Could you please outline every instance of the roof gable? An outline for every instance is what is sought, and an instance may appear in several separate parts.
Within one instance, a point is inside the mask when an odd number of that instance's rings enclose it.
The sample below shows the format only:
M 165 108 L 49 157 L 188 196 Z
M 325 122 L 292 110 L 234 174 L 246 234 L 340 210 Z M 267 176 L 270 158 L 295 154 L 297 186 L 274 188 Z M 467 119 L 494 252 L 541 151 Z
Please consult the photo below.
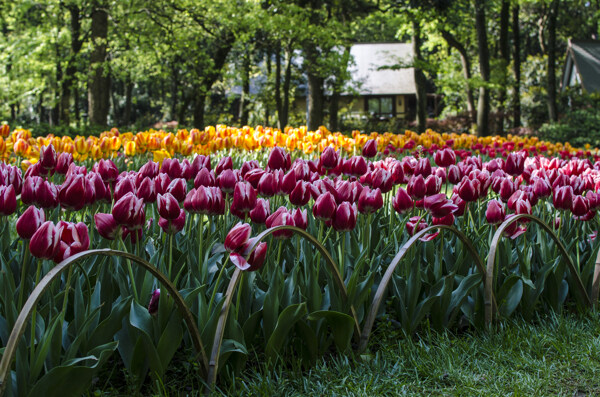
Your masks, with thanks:
M 576 70 L 585 91 L 590 92 L 596 92 L 600 91 L 600 41 L 573 41 L 570 46 L 568 54 L 574 64 Z

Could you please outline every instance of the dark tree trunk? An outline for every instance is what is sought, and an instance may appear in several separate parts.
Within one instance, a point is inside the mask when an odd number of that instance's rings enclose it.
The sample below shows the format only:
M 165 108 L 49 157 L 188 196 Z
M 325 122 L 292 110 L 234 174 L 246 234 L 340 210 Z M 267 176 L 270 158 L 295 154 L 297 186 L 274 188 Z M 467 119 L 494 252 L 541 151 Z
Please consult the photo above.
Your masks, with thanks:
M 205 107 L 206 93 L 201 91 L 196 93 L 195 98 L 193 117 L 194 127 L 200 129 L 204 129 L 204 117 Z
M 450 46 L 456 49 L 459 53 L 461 60 L 463 71 L 463 75 L 466 81 L 465 90 L 467 102 L 467 110 L 472 124 L 476 124 L 477 116 L 473 92 L 470 84 L 471 76 L 471 61 L 465 47 L 449 32 L 443 30 L 442 35 L 448 44 Z
M 513 123 L 513 128 L 521 127 L 521 112 L 520 95 L 521 73 L 520 42 L 519 9 L 519 3 L 516 1 L 512 11 L 513 48 L 513 65 L 514 79 L 512 105 Z
M 414 67 L 413 65 L 416 89 L 417 115 L 416 114 L 417 128 L 418 132 L 424 132 L 426 128 L 427 112 L 426 81 L 422 68 L 423 59 L 421 53 L 421 29 L 418 20 L 413 20 L 412 24 L 413 28 L 412 40 L 412 44 L 414 60 Z
M 71 97 L 75 97 L 76 106 L 77 108 L 77 92 L 75 87 L 77 67 L 76 66 L 76 57 L 80 51 L 83 43 L 80 38 L 81 28 L 81 19 L 80 10 L 78 6 L 74 4 L 67 5 L 70 14 L 71 38 L 71 53 L 66 67 L 65 74 L 62 84 L 61 109 L 60 119 L 63 124 L 70 124 L 70 107 Z M 76 109 L 77 117 L 78 115 L 78 110 Z
M 479 62 L 481 76 L 483 83 L 479 90 L 478 108 L 477 117 L 477 131 L 479 136 L 485 136 L 489 135 L 489 111 L 490 105 L 489 90 L 487 86 L 490 79 L 490 60 L 487 36 L 487 29 L 485 13 L 485 0 L 475 0 L 475 6 L 476 10 L 475 21 L 477 34 Z
M 269 99 L 265 99 L 264 103 L 265 111 L 265 121 L 264 125 L 269 127 L 270 121 L 270 116 Z M 265 60 L 267 69 L 267 78 L 271 76 L 272 71 L 271 60 L 271 53 L 267 51 Z
M 337 132 L 339 130 L 338 123 L 339 100 L 340 96 L 340 92 L 338 87 L 336 86 L 334 89 L 330 98 L 329 107 L 329 130 L 333 132 Z
M 242 76 L 242 92 L 241 96 L 240 101 L 239 117 L 241 126 L 247 125 L 249 120 L 249 105 L 248 105 L 250 94 L 250 63 L 249 54 L 247 53 L 243 55 Z
M 308 76 L 308 101 L 307 105 L 308 109 L 307 119 L 307 127 L 309 131 L 316 131 L 323 123 L 323 87 L 324 79 L 314 73 L 309 71 Z
M 55 126 L 59 124 L 60 116 L 60 112 L 61 96 L 60 92 L 59 85 L 63 78 L 63 73 L 62 69 L 60 52 L 58 43 L 56 43 L 56 55 L 57 59 L 56 64 L 56 83 L 54 95 L 55 97 L 55 103 L 51 110 L 50 115 L 50 125 Z
M 93 48 L 90 57 L 90 80 L 88 88 L 88 108 L 90 124 L 105 126 L 107 123 L 107 119 L 109 108 L 110 76 L 104 71 L 104 64 L 107 58 L 108 14 L 103 4 L 95 3 L 91 13 L 91 35 L 90 39 L 93 44 Z
M 186 120 L 186 116 L 187 110 L 192 100 L 192 95 L 186 94 L 185 90 L 184 90 L 181 95 L 182 95 L 182 103 L 179 109 L 177 120 L 181 125 Z
M 171 105 L 170 116 L 171 120 L 175 120 L 177 113 L 178 100 L 179 86 L 179 71 L 177 67 L 177 60 L 175 60 L 172 69 L 171 73 L 172 77 L 171 92 Z
M 286 67 L 284 76 L 283 89 L 283 102 L 281 114 L 280 118 L 282 129 L 286 127 L 288 123 L 290 102 L 290 88 L 291 80 L 292 58 L 292 49 L 291 44 L 286 51 Z
M 547 94 L 548 113 L 550 121 L 557 121 L 558 119 L 557 97 L 556 80 L 556 23 L 558 11 L 559 0 L 553 0 L 551 6 L 548 22 L 548 43 L 547 47 L 548 53 Z
M 283 107 L 281 95 L 281 46 L 279 43 L 276 48 L 275 71 L 275 97 L 276 107 L 278 122 L 278 128 L 282 130 L 285 128 L 282 117 L 283 113 Z
M 131 78 L 128 78 L 128 80 L 126 83 L 125 102 L 125 106 L 123 120 L 123 125 L 125 126 L 129 126 L 131 122 L 132 99 L 133 83 L 131 82 Z
M 498 132 L 504 132 L 505 105 L 507 92 L 506 85 L 507 87 L 507 71 L 510 60 L 510 54 L 508 37 L 509 29 L 509 23 L 510 7 L 509 0 L 502 0 L 500 16 L 500 30 L 499 45 L 501 64 L 501 82 L 498 97 L 499 106 L 498 111 L 499 115 L 498 122 Z

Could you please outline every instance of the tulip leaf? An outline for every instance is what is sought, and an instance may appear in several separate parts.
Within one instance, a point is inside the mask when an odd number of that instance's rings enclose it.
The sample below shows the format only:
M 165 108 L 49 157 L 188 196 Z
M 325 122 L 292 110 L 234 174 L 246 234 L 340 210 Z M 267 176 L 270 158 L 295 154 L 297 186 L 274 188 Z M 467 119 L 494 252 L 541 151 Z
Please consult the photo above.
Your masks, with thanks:
M 347 314 L 335 311 L 318 311 L 309 314 L 308 319 L 312 321 L 317 321 L 325 318 L 325 320 L 332 330 L 336 347 L 339 352 L 344 352 L 349 348 L 350 342 L 354 332 L 354 319 Z
M 290 331 L 298 320 L 306 316 L 307 312 L 306 303 L 302 303 L 289 306 L 284 309 L 279 316 L 274 330 L 267 342 L 265 352 L 268 358 L 276 358 L 281 352 L 283 346 L 288 337 Z
M 504 282 L 497 294 L 498 308 L 500 314 L 504 317 L 509 317 L 517 307 L 521 300 L 523 293 L 523 282 L 520 276 L 516 275 L 510 275 Z
M 136 302 L 132 301 L 130 309 L 130 313 L 129 320 L 131 325 L 136 328 L 143 332 L 152 340 L 153 333 L 152 318 L 147 309 L 143 307 Z
M 182 319 L 178 312 L 179 311 L 174 311 L 161 336 L 157 346 L 157 351 L 163 368 L 167 368 L 167 367 L 176 351 L 180 346 L 183 335 Z

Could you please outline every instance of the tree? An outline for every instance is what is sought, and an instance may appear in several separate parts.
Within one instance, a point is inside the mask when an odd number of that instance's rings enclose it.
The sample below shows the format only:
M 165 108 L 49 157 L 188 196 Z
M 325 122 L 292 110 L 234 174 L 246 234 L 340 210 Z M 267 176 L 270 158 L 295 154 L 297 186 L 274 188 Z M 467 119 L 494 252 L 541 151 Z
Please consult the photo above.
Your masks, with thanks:
M 487 36 L 487 28 L 485 12 L 485 0 L 475 0 L 475 23 L 477 34 L 479 65 L 481 77 L 483 81 L 480 87 L 479 92 L 477 119 L 477 131 L 479 136 L 485 136 L 489 135 L 489 121 L 490 101 L 489 90 L 487 86 L 490 80 L 490 60 Z
M 90 124 L 104 126 L 107 124 L 107 120 L 109 109 L 110 81 L 110 77 L 106 67 L 107 53 L 108 21 L 108 15 L 107 4 L 98 0 L 92 1 L 91 20 L 91 35 L 92 51 L 90 55 L 90 80 L 88 86 L 88 107 Z

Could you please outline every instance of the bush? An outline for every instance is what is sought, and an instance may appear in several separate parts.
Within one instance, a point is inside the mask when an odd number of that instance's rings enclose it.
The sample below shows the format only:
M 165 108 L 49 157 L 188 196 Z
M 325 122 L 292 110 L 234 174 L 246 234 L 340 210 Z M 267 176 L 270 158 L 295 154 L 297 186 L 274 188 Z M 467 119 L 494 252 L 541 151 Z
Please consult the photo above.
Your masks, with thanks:
M 600 146 L 600 110 L 596 107 L 589 107 L 580 109 L 569 111 L 556 123 L 545 123 L 539 130 L 539 135 L 540 139 L 548 140 L 558 142 L 568 142 L 577 147 L 582 147 L 586 144 L 590 144 L 593 148 Z

